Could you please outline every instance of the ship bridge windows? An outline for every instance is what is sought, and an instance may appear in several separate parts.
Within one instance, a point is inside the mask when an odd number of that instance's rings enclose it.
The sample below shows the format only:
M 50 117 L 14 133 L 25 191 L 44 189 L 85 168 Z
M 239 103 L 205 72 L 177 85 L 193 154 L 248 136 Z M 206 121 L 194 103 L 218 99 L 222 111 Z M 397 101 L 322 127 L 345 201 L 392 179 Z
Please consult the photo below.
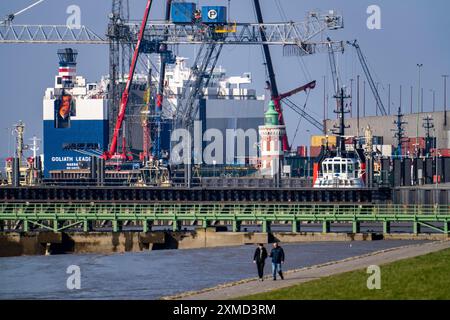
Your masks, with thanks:
M 341 167 L 339 163 L 335 163 L 337 164 L 334 164 L 334 173 L 341 173 Z
M 353 173 L 354 172 L 354 168 L 353 164 L 349 163 L 351 164 L 346 165 L 348 166 L 348 171 L 346 172 L 350 173 Z

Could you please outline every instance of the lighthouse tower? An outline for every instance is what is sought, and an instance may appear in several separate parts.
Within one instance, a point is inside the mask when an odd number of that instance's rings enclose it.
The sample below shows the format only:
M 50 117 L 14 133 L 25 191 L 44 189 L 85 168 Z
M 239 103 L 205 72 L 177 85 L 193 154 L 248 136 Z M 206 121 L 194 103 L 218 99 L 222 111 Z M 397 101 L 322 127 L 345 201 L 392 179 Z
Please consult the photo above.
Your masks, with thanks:
M 275 109 L 274 103 L 271 99 L 269 103 L 268 109 L 265 114 L 265 123 L 263 126 L 259 126 L 260 146 L 261 154 L 261 164 L 260 171 L 261 175 L 266 176 L 274 177 L 279 175 L 284 153 L 282 149 L 282 138 L 286 129 L 285 125 L 279 125 L 278 117 L 278 113 Z

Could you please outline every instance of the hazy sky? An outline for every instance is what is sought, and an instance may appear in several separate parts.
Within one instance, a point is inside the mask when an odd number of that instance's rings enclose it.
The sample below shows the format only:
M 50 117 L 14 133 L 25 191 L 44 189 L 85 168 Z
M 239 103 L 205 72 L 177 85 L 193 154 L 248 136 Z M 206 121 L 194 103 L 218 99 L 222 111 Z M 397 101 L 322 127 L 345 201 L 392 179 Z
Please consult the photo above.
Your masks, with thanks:
M 291 0 L 260 0 L 266 22 L 278 22 L 287 19 L 293 21 L 303 21 L 307 11 L 336 9 L 345 17 L 345 29 L 327 32 L 334 40 L 348 40 L 357 39 L 369 61 L 375 79 L 384 89 L 380 89 L 383 100 L 387 106 L 387 85 L 392 84 L 392 110 L 398 108 L 400 84 L 404 87 L 403 108 L 410 111 L 410 85 L 414 86 L 414 110 L 417 110 L 418 86 L 417 63 L 423 63 L 422 78 L 426 111 L 432 109 L 432 96 L 431 89 L 435 89 L 437 110 L 443 110 L 443 83 L 441 75 L 450 73 L 450 41 L 448 37 L 450 2 L 446 0 Z M 45 89 L 53 85 L 58 65 L 56 50 L 64 46 L 56 45 L 0 45 L 0 87 L 1 105 L 0 127 L 3 138 L 0 144 L 0 158 L 10 152 L 13 141 L 8 129 L 20 119 L 27 124 L 26 139 L 33 135 L 42 136 L 42 99 Z M 328 58 L 325 53 L 302 58 L 307 68 L 307 75 L 301 67 L 301 60 L 294 57 L 283 57 L 281 47 L 272 46 L 272 51 L 279 91 L 284 92 L 314 79 L 318 81 L 318 86 L 311 92 L 307 107 L 308 112 L 319 120 L 323 115 L 323 75 L 328 77 L 328 93 L 332 95 Z M 47 0 L 15 19 L 15 24 L 65 24 L 68 16 L 65 11 L 69 5 L 75 4 L 81 7 L 81 24 L 85 25 L 102 35 L 106 33 L 107 16 L 111 8 L 111 0 Z M 261 50 L 259 46 L 229 46 L 224 48 L 219 63 L 228 70 L 228 75 L 239 75 L 245 72 L 252 72 L 253 80 L 251 87 L 256 88 L 259 94 L 263 94 L 266 79 Z M 100 45 L 73 46 L 79 50 L 77 73 L 92 82 L 99 80 L 101 76 L 108 73 L 108 47 Z M 337 56 L 341 77 L 347 85 L 359 74 L 364 79 L 355 51 L 350 48 L 345 54 Z M 231 19 L 240 22 L 255 22 L 255 17 L 251 0 L 230 0 Z M 369 15 L 365 12 L 370 5 L 378 5 L 381 9 L 381 30 L 369 30 L 365 24 Z M 30 5 L 34 0 L 1 0 L 0 5 L 0 17 Z M 309 129 L 312 134 L 319 132 L 302 119 L 294 144 L 309 144 Z M 291 141 L 300 119 L 295 112 L 285 108 L 288 132 Z M 146 0 L 129 0 L 131 19 L 141 19 Z M 152 9 L 151 19 L 162 19 L 165 0 L 155 0 Z M 375 103 L 367 85 L 367 113 L 375 114 Z M 228 0 L 204 0 L 196 2 L 200 5 L 228 5 Z M 193 57 L 193 47 L 179 47 L 179 55 Z M 306 100 L 303 92 L 292 99 L 302 106 Z M 332 102 L 330 99 L 328 109 L 331 118 Z M 276 5 L 281 2 L 282 10 Z

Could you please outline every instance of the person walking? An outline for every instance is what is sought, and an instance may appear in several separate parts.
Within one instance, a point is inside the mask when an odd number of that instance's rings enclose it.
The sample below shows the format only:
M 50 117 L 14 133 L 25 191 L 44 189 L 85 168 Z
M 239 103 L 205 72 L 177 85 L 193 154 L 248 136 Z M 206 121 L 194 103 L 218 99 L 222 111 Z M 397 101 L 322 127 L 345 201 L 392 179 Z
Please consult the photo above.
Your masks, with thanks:
M 272 259 L 272 270 L 273 278 L 274 282 L 276 279 L 277 271 L 282 281 L 284 278 L 282 271 L 282 266 L 280 265 L 284 264 L 285 256 L 283 248 L 276 242 L 275 242 L 271 251 L 270 256 Z
M 266 249 L 262 243 L 259 243 L 257 247 L 254 254 L 253 261 L 256 264 L 260 281 L 263 281 L 265 261 L 268 255 Z

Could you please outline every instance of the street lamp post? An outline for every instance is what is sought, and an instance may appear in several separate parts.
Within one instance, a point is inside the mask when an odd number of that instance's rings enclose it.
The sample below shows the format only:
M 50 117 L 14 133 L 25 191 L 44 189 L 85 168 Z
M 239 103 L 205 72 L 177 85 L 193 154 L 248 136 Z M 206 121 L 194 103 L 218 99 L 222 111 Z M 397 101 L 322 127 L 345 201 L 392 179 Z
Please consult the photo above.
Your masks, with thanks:
M 447 126 L 447 78 L 450 76 L 448 75 L 442 75 L 444 82 L 444 126 Z
M 438 142 L 438 135 L 435 127 L 434 129 L 435 143 L 434 147 L 435 157 L 435 185 L 437 190 L 439 182 L 438 173 L 438 148 L 437 150 Z M 436 191 L 436 196 L 438 196 L 437 193 Z
M 421 99 L 421 69 L 423 66 L 423 64 L 419 63 L 421 64 L 417 64 L 419 77 L 418 90 L 418 97 L 417 114 L 417 118 L 416 137 L 416 156 L 420 155 L 419 154 L 419 118 Z
M 308 164 L 307 169 L 307 180 L 309 183 L 310 177 L 310 165 L 312 157 L 310 152 L 309 157 L 308 161 L 307 159 Z M 306 130 L 306 131 L 308 134 L 309 136 L 310 134 L 310 130 Z
M 433 112 L 435 112 L 435 91 L 434 89 L 430 89 L 430 91 L 432 94 L 432 102 Z

